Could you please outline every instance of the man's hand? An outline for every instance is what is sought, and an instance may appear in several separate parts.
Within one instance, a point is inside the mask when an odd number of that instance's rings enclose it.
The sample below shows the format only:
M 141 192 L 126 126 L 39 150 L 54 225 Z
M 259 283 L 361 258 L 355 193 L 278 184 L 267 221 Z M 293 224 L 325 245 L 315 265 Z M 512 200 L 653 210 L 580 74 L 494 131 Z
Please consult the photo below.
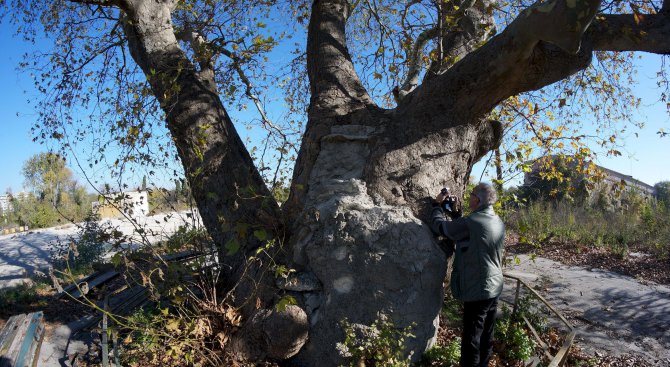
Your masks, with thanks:
M 436 203 L 440 204 L 446 199 L 447 195 L 447 194 L 441 192 L 436 196 L 435 201 Z

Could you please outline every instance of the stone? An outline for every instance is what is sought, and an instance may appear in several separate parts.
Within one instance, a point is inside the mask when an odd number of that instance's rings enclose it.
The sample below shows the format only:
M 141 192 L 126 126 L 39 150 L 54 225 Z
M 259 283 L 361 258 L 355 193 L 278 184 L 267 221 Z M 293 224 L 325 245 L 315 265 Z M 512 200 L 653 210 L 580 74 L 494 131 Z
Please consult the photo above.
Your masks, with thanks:
M 231 350 L 236 359 L 251 362 L 258 362 L 268 357 L 276 359 L 287 359 L 298 353 L 307 340 L 309 328 L 306 312 L 297 305 L 288 305 L 281 311 L 274 309 L 260 309 L 254 315 L 233 337 L 231 341 Z
M 316 277 L 312 272 L 301 272 L 292 274 L 285 278 L 281 278 L 277 279 L 276 284 L 278 288 L 286 290 L 299 292 L 314 291 L 321 289 L 321 285 L 319 281 Z
M 267 345 L 267 355 L 272 358 L 279 359 L 287 359 L 298 353 L 305 343 L 308 337 L 309 325 L 306 313 L 303 309 L 295 305 L 289 305 L 282 311 L 273 310 L 265 319 L 263 325 L 264 338 Z

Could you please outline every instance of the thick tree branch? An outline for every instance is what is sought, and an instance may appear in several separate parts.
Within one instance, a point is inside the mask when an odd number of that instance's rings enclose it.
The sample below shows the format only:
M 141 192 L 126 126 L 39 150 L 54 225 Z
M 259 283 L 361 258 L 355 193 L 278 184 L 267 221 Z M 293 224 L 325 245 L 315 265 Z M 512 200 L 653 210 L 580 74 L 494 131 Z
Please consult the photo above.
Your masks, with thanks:
M 237 282 L 245 271 L 248 256 L 261 244 L 253 238 L 251 231 L 240 232 L 235 226 L 254 224 L 258 229 L 273 230 L 279 219 L 279 209 L 252 160 L 219 98 L 214 80 L 207 75 L 199 72 L 180 48 L 172 26 L 170 4 L 147 2 L 126 12 L 128 19 L 124 27 L 132 56 L 146 75 L 153 91 L 166 115 L 166 121 L 186 173 L 201 216 L 210 234 L 219 246 L 223 270 L 227 282 Z
M 201 73 L 207 73 L 212 75 L 208 77 L 213 78 L 214 68 L 214 56 L 209 43 L 205 37 L 198 32 L 186 29 L 176 34 L 177 38 L 190 44 L 191 48 L 200 67 Z
M 641 14 L 637 15 L 629 14 L 597 16 L 593 24 L 587 32 L 586 38 L 592 40 L 593 50 L 604 51 L 640 51 L 661 54 L 670 54 L 670 13 L 663 13 L 648 15 Z
M 316 0 L 312 7 L 312 13 L 309 25 L 307 47 L 307 65 L 312 101 L 310 105 L 310 112 L 342 114 L 371 105 L 372 101 L 356 73 L 348 51 L 346 45 L 345 25 L 350 12 L 350 6 L 347 0 Z
M 478 0 L 466 0 L 454 3 L 444 3 L 439 0 L 435 2 L 438 15 L 438 24 L 433 28 L 425 30 L 418 36 L 408 57 L 409 63 L 407 76 L 402 85 L 393 90 L 394 97 L 398 103 L 420 83 L 418 77 L 420 72 L 423 49 L 429 40 L 437 39 L 436 46 L 437 58 L 431 64 L 424 77 L 424 81 L 443 73 L 457 61 L 470 52 L 480 43 L 489 38 L 491 34 L 495 32 L 495 26 L 492 16 L 486 12 L 490 1 Z M 452 19 L 452 23 L 445 22 L 448 19 Z
M 451 3 L 442 5 L 440 14 L 442 19 L 457 19 L 454 24 L 445 24 L 441 33 L 438 46 L 441 50 L 439 58 L 431 63 L 429 70 L 425 76 L 426 80 L 443 73 L 451 67 L 458 61 L 495 33 L 495 22 L 492 15 L 489 11 L 491 4 L 489 0 L 464 0 L 460 2 Z
M 523 12 L 500 34 L 475 51 L 469 54 L 445 73 L 427 81 L 410 95 L 399 109 L 429 130 L 445 128 L 436 121 L 444 121 L 444 115 L 458 115 L 458 122 L 465 123 L 479 120 L 492 110 L 498 103 L 508 97 L 524 91 L 535 89 L 568 76 L 590 63 L 590 52 L 579 52 L 584 32 L 591 22 L 600 4 L 600 0 L 555 0 L 547 2 L 538 3 Z

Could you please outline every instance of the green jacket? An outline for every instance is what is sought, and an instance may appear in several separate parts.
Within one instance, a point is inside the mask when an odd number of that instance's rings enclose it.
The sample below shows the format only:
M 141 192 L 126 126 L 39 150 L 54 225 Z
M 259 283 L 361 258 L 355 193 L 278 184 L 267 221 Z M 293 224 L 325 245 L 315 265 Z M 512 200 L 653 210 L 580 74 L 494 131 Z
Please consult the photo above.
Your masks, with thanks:
M 441 208 L 437 207 L 433 211 L 432 227 L 434 231 L 450 238 L 456 242 L 456 246 L 450 287 L 454 297 L 465 302 L 484 300 L 499 296 L 503 287 L 502 260 L 505 231 L 503 222 L 495 213 L 491 206 L 482 206 L 468 216 L 451 221 L 445 219 Z

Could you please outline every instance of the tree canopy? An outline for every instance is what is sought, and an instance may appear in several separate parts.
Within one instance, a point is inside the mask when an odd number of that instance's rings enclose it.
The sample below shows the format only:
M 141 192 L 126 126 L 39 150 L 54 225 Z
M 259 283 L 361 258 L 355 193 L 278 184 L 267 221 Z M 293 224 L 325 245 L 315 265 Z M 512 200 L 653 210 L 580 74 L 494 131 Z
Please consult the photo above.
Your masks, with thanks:
M 124 1 L 87 1 L 19 2 L 5 1 L 5 18 L 15 22 L 19 36 L 40 46 L 45 38 L 59 41 L 28 55 L 21 67 L 32 74 L 43 97 L 38 103 L 39 116 L 35 125 L 35 138 L 61 140 L 63 146 L 95 144 L 97 149 L 88 149 L 88 166 L 110 168 L 121 174 L 148 164 L 147 174 L 183 172 L 172 164 L 177 154 L 170 140 L 165 138 L 164 112 L 128 48 L 128 36 L 124 29 Z M 173 5 L 170 18 L 174 34 L 190 61 L 200 70 L 211 70 L 223 103 L 232 110 L 252 108 L 236 126 L 260 126 L 268 136 L 250 148 L 265 177 L 275 185 L 288 184 L 287 161 L 294 159 L 304 126 L 306 106 L 309 100 L 304 28 L 310 10 L 308 2 L 180 1 Z M 587 67 L 566 78 L 558 78 L 553 85 L 504 98 L 491 115 L 505 125 L 502 160 L 514 169 L 529 169 L 523 163 L 533 156 L 558 152 L 593 159 L 595 153 L 621 155 L 618 136 L 645 122 L 635 121 L 632 112 L 641 102 L 630 87 L 635 83 L 634 54 L 626 51 L 643 51 L 664 54 L 662 1 L 603 1 L 585 42 L 595 59 L 588 58 Z M 353 3 L 347 26 L 347 44 L 361 80 L 372 99 L 389 108 L 418 85 L 446 71 L 471 52 L 502 32 L 533 1 L 413 1 L 360 1 Z M 667 104 L 667 71 L 659 64 L 659 99 Z

